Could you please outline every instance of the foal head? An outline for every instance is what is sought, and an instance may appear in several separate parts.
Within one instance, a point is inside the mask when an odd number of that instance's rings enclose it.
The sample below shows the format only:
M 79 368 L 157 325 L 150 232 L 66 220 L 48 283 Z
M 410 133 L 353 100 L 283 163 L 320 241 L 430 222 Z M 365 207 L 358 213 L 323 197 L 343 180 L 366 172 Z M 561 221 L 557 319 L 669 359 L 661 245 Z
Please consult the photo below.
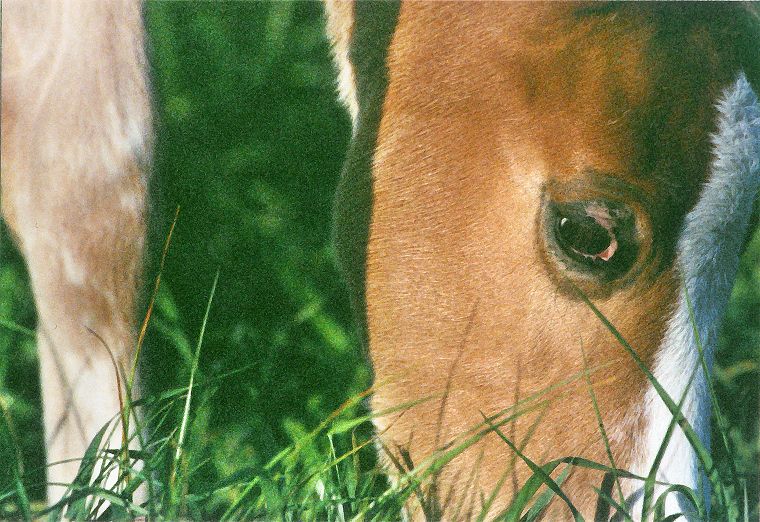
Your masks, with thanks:
M 338 249 L 360 309 L 376 379 L 373 407 L 377 414 L 420 400 L 403 411 L 376 417 L 380 440 L 395 461 L 419 465 L 484 429 L 477 441 L 436 475 L 438 496 L 464 512 L 477 512 L 480 498 L 500 488 L 496 504 L 504 506 L 530 473 L 503 438 L 538 463 L 562 457 L 579 456 L 646 475 L 666 433 L 672 414 L 644 370 L 650 370 L 665 390 L 707 444 L 709 411 L 695 325 L 709 366 L 718 321 L 729 295 L 757 186 L 760 126 L 757 104 L 750 83 L 760 80 L 758 24 L 746 7 L 607 4 L 548 4 L 410 3 L 394 6 L 327 4 L 341 76 L 341 91 L 355 117 L 355 135 L 338 198 Z M 671 439 L 657 477 L 664 481 L 700 487 L 696 456 L 680 427 Z M 565 485 L 569 496 L 584 514 L 593 513 L 602 474 L 575 467 Z M 642 483 L 629 480 L 622 486 L 632 504 Z M 680 509 L 676 495 L 668 509 Z

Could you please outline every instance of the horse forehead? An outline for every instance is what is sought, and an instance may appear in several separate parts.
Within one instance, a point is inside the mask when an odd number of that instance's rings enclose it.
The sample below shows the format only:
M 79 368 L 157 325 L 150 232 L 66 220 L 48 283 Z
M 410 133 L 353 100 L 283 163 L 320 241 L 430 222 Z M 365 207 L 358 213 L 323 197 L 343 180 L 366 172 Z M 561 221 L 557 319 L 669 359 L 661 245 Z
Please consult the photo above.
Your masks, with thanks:
M 605 76 L 612 72 L 618 72 L 638 81 L 622 88 L 641 91 L 641 80 L 647 71 L 639 64 L 643 48 L 653 31 L 652 24 L 631 20 L 621 24 L 616 17 L 578 18 L 571 9 L 561 4 L 524 5 L 479 3 L 450 4 L 403 3 L 393 43 L 395 51 L 389 67 L 405 65 L 431 82 L 447 77 L 449 81 L 442 82 L 441 87 L 454 86 L 459 89 L 470 87 L 480 88 L 483 82 L 509 84 L 511 88 L 523 81 L 530 94 L 542 94 L 536 87 L 555 88 L 556 94 L 580 91 L 585 84 L 576 77 L 579 69 L 585 72 L 597 72 L 593 84 L 607 84 Z M 546 79 L 551 78 L 552 85 L 534 85 Z M 467 83 L 467 74 L 473 80 Z
M 576 112 L 582 107 L 587 117 L 605 111 L 672 100 L 677 93 L 688 103 L 692 91 L 710 89 L 713 99 L 735 78 L 736 68 L 721 23 L 712 24 L 701 17 L 685 20 L 683 15 L 668 6 L 623 7 L 609 13 L 587 15 L 577 4 L 555 3 L 540 4 L 467 3 L 447 4 L 410 2 L 402 4 L 388 65 L 392 78 L 394 71 L 417 84 L 419 97 L 432 92 L 451 96 L 441 102 L 451 103 L 453 99 L 465 100 L 470 96 L 489 101 L 489 95 L 514 109 L 530 110 L 532 114 L 541 114 L 544 109 L 555 113 L 559 107 Z M 712 84 L 717 75 L 723 83 L 717 87 Z
M 578 14 L 588 6 L 557 4 L 451 4 L 403 3 L 388 60 L 391 100 L 386 102 L 384 112 L 397 128 L 419 128 L 420 144 L 428 135 L 438 148 L 475 139 L 482 143 L 497 134 L 514 151 L 520 149 L 542 163 L 546 175 L 575 177 L 588 169 L 635 178 L 645 191 L 659 185 L 681 187 L 673 192 L 692 202 L 694 194 L 682 191 L 704 176 L 709 159 L 709 134 L 714 128 L 714 99 L 731 75 L 715 58 L 710 35 L 702 34 L 690 49 L 680 45 L 706 27 L 697 25 L 668 34 L 669 14 L 656 17 L 643 8 L 624 13 L 614 10 Z
M 512 24 L 517 17 L 503 17 L 505 22 L 485 18 L 487 25 L 480 23 L 484 13 L 493 10 L 478 6 L 448 12 L 430 9 L 428 5 L 403 4 L 398 26 L 389 57 L 389 73 L 392 95 L 384 110 L 388 118 L 393 118 L 397 126 L 409 129 L 416 127 L 443 148 L 475 140 L 484 143 L 497 132 L 507 133 L 512 144 L 539 148 L 543 141 L 556 141 L 557 127 L 566 127 L 565 121 L 572 117 L 575 130 L 593 126 L 584 123 L 592 113 L 578 110 L 581 103 L 567 103 L 578 88 L 562 70 L 558 53 L 517 51 L 523 38 L 517 34 L 506 38 L 504 25 Z M 435 26 L 448 17 L 454 27 L 446 31 Z M 600 105 L 588 99 L 591 92 L 587 91 L 582 94 L 589 104 Z M 593 85 L 593 92 L 600 91 Z

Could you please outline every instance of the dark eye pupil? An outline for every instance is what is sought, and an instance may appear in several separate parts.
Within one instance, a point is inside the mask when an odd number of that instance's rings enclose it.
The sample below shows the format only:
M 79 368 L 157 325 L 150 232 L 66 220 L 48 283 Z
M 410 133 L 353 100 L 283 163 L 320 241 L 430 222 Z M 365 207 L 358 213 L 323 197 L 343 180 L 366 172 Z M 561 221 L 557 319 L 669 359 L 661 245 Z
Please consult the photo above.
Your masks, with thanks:
M 574 277 L 591 278 L 603 282 L 611 282 L 629 272 L 639 256 L 638 232 L 633 209 L 615 201 L 603 200 L 588 200 L 584 201 L 550 202 L 543 209 L 543 233 L 548 255 L 546 259 L 554 261 L 559 268 Z
M 611 240 L 609 232 L 592 217 L 588 216 L 575 216 L 571 217 L 561 217 L 558 224 L 557 237 L 560 242 L 565 246 L 570 248 L 581 255 L 590 256 L 594 256 L 603 252 L 610 246 Z

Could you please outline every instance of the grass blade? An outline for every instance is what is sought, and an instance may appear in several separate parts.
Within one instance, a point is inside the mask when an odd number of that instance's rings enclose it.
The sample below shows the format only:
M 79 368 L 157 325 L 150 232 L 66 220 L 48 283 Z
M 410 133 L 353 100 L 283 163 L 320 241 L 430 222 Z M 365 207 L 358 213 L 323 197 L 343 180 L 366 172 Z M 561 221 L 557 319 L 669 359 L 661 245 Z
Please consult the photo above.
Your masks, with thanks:
M 481 414 L 486 422 L 492 426 L 494 432 L 517 454 L 519 458 L 525 462 L 534 474 L 539 476 L 542 482 L 548 486 L 558 496 L 563 500 L 570 510 L 575 521 L 583 521 L 583 518 L 575 507 L 556 482 L 542 467 L 537 465 L 519 450 L 516 445 L 511 442 L 501 431 L 498 427 L 492 424 L 485 415 L 481 411 Z
M 170 513 L 176 515 L 177 502 L 178 500 L 177 490 L 184 487 L 183 481 L 185 477 L 179 471 L 181 458 L 185 440 L 190 413 L 190 408 L 195 377 L 198 367 L 200 352 L 211 307 L 219 278 L 219 272 L 217 270 L 212 286 L 201 326 L 190 375 L 181 423 L 169 483 L 169 491 L 171 499 L 170 506 L 171 506 Z M 168 518 L 175 518 L 171 516 Z
M 614 458 L 612 453 L 610 444 L 593 387 L 590 375 L 587 370 L 585 377 L 588 389 L 596 419 L 605 448 L 606 454 L 612 468 L 617 469 Z M 614 477 L 613 476 L 621 504 L 625 505 L 625 499 L 620 482 L 619 477 Z M 581 341 L 580 345 L 585 369 L 588 370 L 588 359 Z M 627 520 L 631 520 L 630 516 L 625 510 L 622 513 Z
M 654 515 L 656 520 L 661 520 L 665 519 L 664 510 L 664 505 L 668 494 L 672 492 L 676 492 L 683 496 L 687 500 L 696 508 L 699 520 L 705 520 L 706 518 L 705 507 L 702 502 L 700 496 L 690 488 L 682 485 L 671 485 L 659 496 L 654 506 Z
M 699 461 L 708 476 L 720 487 L 719 481 L 713 479 L 716 471 L 712 457 L 671 397 L 654 376 L 637 353 L 603 314 L 589 299 L 581 290 L 575 287 L 578 295 L 597 317 L 613 335 L 622 347 L 626 350 L 640 370 L 642 371 L 683 431 L 688 441 L 696 453 Z
M 555 492 L 552 490 L 547 488 L 539 497 L 524 516 L 520 520 L 520 522 L 533 522 L 540 519 L 544 511 L 555 496 Z M 556 480 L 556 482 L 560 487 L 569 475 L 572 469 L 570 463 L 565 466 Z

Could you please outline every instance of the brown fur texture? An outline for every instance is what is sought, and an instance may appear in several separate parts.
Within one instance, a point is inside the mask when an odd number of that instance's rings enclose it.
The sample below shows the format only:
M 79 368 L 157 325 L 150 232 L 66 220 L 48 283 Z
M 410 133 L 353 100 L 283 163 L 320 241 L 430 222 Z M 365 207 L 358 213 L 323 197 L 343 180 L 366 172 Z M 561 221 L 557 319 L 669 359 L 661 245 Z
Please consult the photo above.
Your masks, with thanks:
M 572 290 L 577 287 L 590 296 L 649 366 L 652 362 L 680 288 L 673 264 L 674 249 L 684 215 L 695 204 L 710 161 L 709 135 L 714 129 L 714 100 L 743 67 L 741 53 L 732 50 L 732 29 L 713 30 L 709 20 L 741 14 L 692 12 L 695 8 L 619 4 L 403 2 L 387 59 L 389 81 L 374 159 L 372 220 L 368 250 L 366 292 L 370 353 L 377 382 L 371 408 L 378 413 L 425 398 L 425 402 L 375 420 L 381 442 L 391 456 L 385 460 L 392 476 L 399 476 L 392 461 L 420 466 L 489 417 L 519 405 L 528 411 L 499 429 L 537 463 L 578 455 L 610 466 L 584 373 L 588 371 L 617 467 L 625 469 L 636 459 L 637 444 L 645 428 L 641 417 L 647 380 L 613 336 Z M 596 200 L 605 199 L 626 204 L 635 215 L 639 251 L 627 276 L 603 283 L 568 268 L 547 243 L 542 217 L 546 203 Z M 493 432 L 448 464 L 427 489 L 437 497 L 437 506 L 410 504 L 414 519 L 429 515 L 456 518 L 479 514 L 482 500 L 500 487 L 491 515 L 505 507 L 531 472 Z M 577 468 L 565 483 L 565 491 L 586 518 L 594 516 L 602 474 Z M 551 518 L 570 516 L 559 500 L 552 505 Z

